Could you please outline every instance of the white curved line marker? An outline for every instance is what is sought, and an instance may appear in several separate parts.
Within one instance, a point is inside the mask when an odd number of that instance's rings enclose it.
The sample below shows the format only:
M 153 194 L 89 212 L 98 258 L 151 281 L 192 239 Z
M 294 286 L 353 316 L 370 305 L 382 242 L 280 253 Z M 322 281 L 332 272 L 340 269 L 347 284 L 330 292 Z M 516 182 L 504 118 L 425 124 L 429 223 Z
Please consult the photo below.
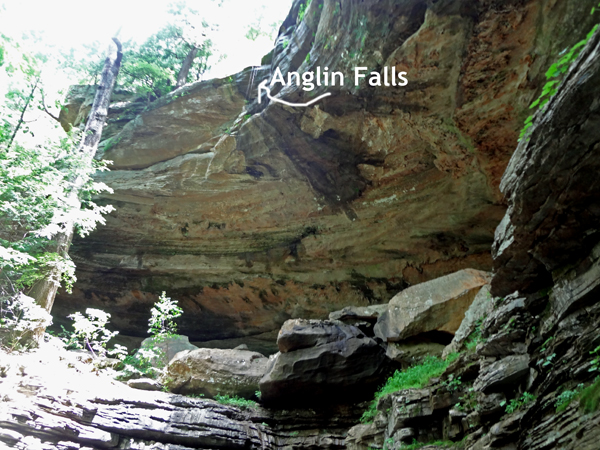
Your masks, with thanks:
M 262 90 L 265 90 L 269 99 L 275 102 L 283 104 L 288 106 L 295 107 L 307 107 L 315 103 L 328 96 L 333 95 L 330 93 L 326 93 L 308 102 L 304 103 L 293 103 L 273 97 L 271 94 L 270 88 L 267 87 L 268 80 L 265 80 L 259 85 L 258 90 L 258 102 L 261 103 L 261 98 Z

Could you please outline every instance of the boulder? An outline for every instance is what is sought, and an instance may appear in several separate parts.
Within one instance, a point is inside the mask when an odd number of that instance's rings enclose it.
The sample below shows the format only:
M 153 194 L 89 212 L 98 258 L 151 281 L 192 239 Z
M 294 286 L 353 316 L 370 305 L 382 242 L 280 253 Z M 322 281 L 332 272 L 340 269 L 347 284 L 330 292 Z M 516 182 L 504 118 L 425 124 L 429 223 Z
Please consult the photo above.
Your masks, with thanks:
M 280 352 L 284 353 L 296 350 L 318 346 L 333 342 L 344 340 L 348 335 L 348 328 L 341 326 L 341 323 L 333 321 L 326 321 L 302 319 L 293 319 L 285 322 L 279 332 L 277 343 Z
M 271 357 L 267 372 L 260 382 L 261 400 L 267 403 L 304 404 L 325 404 L 333 399 L 343 402 L 354 402 L 371 395 L 379 382 L 383 362 L 385 358 L 383 349 L 372 339 L 366 336 L 354 326 L 328 321 L 291 320 L 284 324 L 278 343 L 283 351 Z
M 384 313 L 387 309 L 387 302 L 386 304 L 363 306 L 352 306 L 346 307 L 341 310 L 335 311 L 329 314 L 329 319 L 342 321 L 344 323 L 355 326 L 365 333 L 368 337 L 373 337 L 374 333 L 373 328 L 380 315 Z
M 186 350 L 193 350 L 198 349 L 198 347 L 190 343 L 188 336 L 176 335 L 175 336 L 157 340 L 155 337 L 148 338 L 142 341 L 141 348 L 149 348 L 153 347 L 161 350 L 164 352 L 164 356 L 161 361 L 166 365 L 170 362 L 177 353 Z
M 258 389 L 259 381 L 266 371 L 268 359 L 259 353 L 243 350 L 201 348 L 178 353 L 169 364 L 161 381 L 172 393 L 204 395 L 208 397 L 214 397 L 218 394 L 248 398 L 253 397 Z
M 341 310 L 330 313 L 328 318 L 331 320 L 339 320 L 344 321 L 348 320 L 371 321 L 376 321 L 380 315 L 384 313 L 387 309 L 387 303 L 382 305 L 358 306 L 352 306 L 346 307 Z
M 465 269 L 455 273 L 413 286 L 402 291 L 390 300 L 387 310 L 379 318 L 375 327 L 375 335 L 387 342 L 399 341 L 420 334 L 434 331 L 454 334 L 459 328 L 476 295 L 483 286 L 490 282 L 490 273 L 472 269 Z
M 481 288 L 475 297 L 471 305 L 466 312 L 464 318 L 455 334 L 451 343 L 445 348 L 443 353 L 444 357 L 451 353 L 461 351 L 465 342 L 469 337 L 478 327 L 478 322 L 480 327 L 481 321 L 487 317 L 493 309 L 493 305 L 489 283 Z

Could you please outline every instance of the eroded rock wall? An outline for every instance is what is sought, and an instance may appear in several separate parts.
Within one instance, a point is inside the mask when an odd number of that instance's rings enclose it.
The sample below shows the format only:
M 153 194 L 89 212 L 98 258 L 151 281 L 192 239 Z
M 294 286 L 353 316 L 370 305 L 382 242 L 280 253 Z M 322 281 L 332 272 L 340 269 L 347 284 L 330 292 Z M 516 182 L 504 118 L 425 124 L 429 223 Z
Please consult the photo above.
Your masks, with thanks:
M 112 314 L 112 324 L 123 332 L 144 336 L 150 307 L 162 290 L 179 301 L 185 312 L 179 330 L 193 341 L 234 338 L 274 331 L 288 318 L 321 318 L 345 306 L 385 302 L 406 286 L 465 268 L 491 269 L 490 249 L 495 229 L 505 211 L 498 185 L 517 141 L 518 132 L 550 59 L 578 39 L 591 21 L 589 10 L 594 1 L 577 2 L 548 0 L 510 1 L 355 1 L 313 0 L 302 21 L 297 23 L 299 0 L 293 7 L 280 32 L 270 65 L 247 70 L 229 78 L 188 85 L 148 105 L 116 103 L 101 154 L 115 163 L 112 171 L 98 176 L 116 191 L 100 201 L 115 205 L 116 211 L 88 239 L 75 241 L 71 252 L 79 270 L 73 295 L 60 294 L 53 311 L 58 322 L 82 305 L 101 308 Z M 276 94 L 289 101 L 307 101 L 327 91 L 333 94 L 310 108 L 291 108 L 257 99 L 257 84 L 278 68 L 303 72 L 325 67 L 345 74 L 345 85 L 308 91 L 296 86 L 285 87 Z M 409 73 L 407 87 L 354 86 L 354 69 L 357 65 L 381 72 L 385 66 Z
M 597 448 L 600 437 L 600 369 L 598 365 L 600 314 L 600 236 L 596 230 L 600 188 L 596 182 L 600 157 L 600 34 L 597 30 L 546 107 L 537 114 L 530 135 L 520 142 L 502 179 L 501 187 L 507 198 L 508 210 L 496 233 L 494 244 L 494 271 L 488 308 L 480 308 L 479 334 L 470 335 L 477 345 L 468 350 L 460 346 L 452 348 L 464 351 L 439 379 L 432 379 L 426 389 L 400 391 L 380 398 L 377 416 L 372 424 L 355 427 L 349 434 L 348 449 L 386 448 L 396 449 L 413 439 L 425 442 L 441 438 L 460 441 L 459 448 L 478 450 L 497 448 L 539 450 L 545 449 L 592 450 Z

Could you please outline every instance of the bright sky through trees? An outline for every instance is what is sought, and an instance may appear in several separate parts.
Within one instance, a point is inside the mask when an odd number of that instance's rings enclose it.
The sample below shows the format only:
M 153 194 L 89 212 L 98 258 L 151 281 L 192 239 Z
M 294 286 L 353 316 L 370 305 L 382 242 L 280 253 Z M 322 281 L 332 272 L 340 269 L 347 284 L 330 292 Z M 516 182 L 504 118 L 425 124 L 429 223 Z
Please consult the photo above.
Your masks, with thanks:
M 117 33 L 122 42 L 133 40 L 141 44 L 174 19 L 168 12 L 173 3 L 185 3 L 213 26 L 208 37 L 213 41 L 212 49 L 213 55 L 208 62 L 211 69 L 203 75 L 203 79 L 227 77 L 251 65 L 259 65 L 261 58 L 271 50 L 279 27 L 289 12 L 293 0 L 176 0 L 103 0 L 99 3 L 70 0 L 0 0 L 0 32 L 16 41 L 23 51 L 50 56 L 60 59 L 60 55 L 74 48 L 76 57 L 83 59 L 89 52 L 84 46 L 100 42 L 108 50 L 113 36 Z M 78 83 L 73 73 L 53 66 L 53 57 L 41 71 L 48 104 L 62 100 L 69 85 Z M 38 144 L 38 139 L 51 136 L 62 137 L 62 130 L 56 128 L 42 113 L 33 114 L 31 126 L 36 136 L 27 138 L 31 145 Z M 0 75 L 0 95 L 4 95 L 8 85 L 6 74 L 2 71 Z M 250 29 L 259 29 L 262 33 L 252 36 L 254 40 L 247 38 Z
M 110 39 L 119 29 L 122 42 L 132 38 L 140 43 L 164 26 L 169 18 L 167 12 L 170 1 L 126 0 L 104 0 L 100 2 L 83 2 L 79 0 L 0 0 L 0 32 L 18 39 L 25 32 L 33 31 L 42 38 L 44 44 L 59 49 L 77 48 L 86 43 L 90 44 L 95 41 L 110 43 Z M 218 62 L 218 56 L 211 61 L 212 68 L 208 77 L 226 77 L 248 66 L 260 64 L 260 58 L 272 48 L 274 37 L 261 35 L 254 41 L 245 38 L 250 26 L 269 32 L 274 24 L 280 25 L 289 11 L 292 0 L 189 0 L 187 5 L 197 10 L 211 23 L 218 23 L 218 28 L 210 36 L 213 41 L 213 48 L 226 55 L 226 59 Z

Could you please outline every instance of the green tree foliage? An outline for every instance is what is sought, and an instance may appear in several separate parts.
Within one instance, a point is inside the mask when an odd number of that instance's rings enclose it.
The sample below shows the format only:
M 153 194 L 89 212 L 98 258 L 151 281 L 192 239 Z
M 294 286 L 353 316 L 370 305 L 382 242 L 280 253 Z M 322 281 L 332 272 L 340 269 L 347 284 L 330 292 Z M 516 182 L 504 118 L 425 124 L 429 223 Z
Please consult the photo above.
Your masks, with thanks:
M 186 37 L 183 27 L 174 25 L 169 25 L 153 35 L 141 45 L 128 44 L 124 53 L 123 64 L 118 84 L 150 98 L 159 97 L 173 90 L 176 86 L 179 73 L 189 53 L 197 49 L 188 73 L 185 78 L 185 82 L 190 82 L 200 79 L 203 73 L 208 69 L 207 61 L 210 54 L 211 41 L 197 42 Z
M 171 4 L 169 12 L 171 17 L 170 23 L 154 34 L 141 44 L 131 41 L 123 42 L 123 59 L 117 83 L 118 89 L 130 91 L 144 97 L 151 101 L 172 91 L 179 85 L 199 80 L 209 67 L 208 60 L 212 53 L 212 42 L 206 36 L 211 28 L 207 22 L 200 17 L 198 11 L 190 8 L 184 3 Z M 77 73 L 80 84 L 97 83 L 102 69 L 102 56 L 103 50 L 100 42 L 86 46 L 87 55 L 82 58 L 76 58 L 74 50 L 63 55 L 63 66 Z M 183 81 L 178 82 L 181 76 Z
M 90 200 L 92 194 L 109 189 L 101 183 L 94 183 L 91 177 L 96 170 L 105 168 L 103 164 L 91 163 L 77 152 L 76 136 L 72 135 L 59 139 L 40 140 L 32 126 L 46 120 L 56 126 L 53 119 L 48 119 L 46 113 L 50 114 L 46 103 L 41 69 L 46 59 L 40 55 L 33 55 L 22 50 L 17 42 L 1 34 L 0 46 L 2 57 L 0 67 L 0 78 L 5 82 L 0 85 L 0 94 L 3 98 L 0 102 L 0 317 L 8 318 L 9 305 L 15 305 L 16 299 L 37 280 L 42 278 L 54 268 L 58 268 L 56 282 L 66 281 L 68 287 L 74 280 L 74 265 L 68 257 L 58 255 L 51 244 L 52 239 L 59 233 L 64 231 L 65 224 L 73 219 L 81 235 L 85 235 L 94 228 L 97 222 L 103 222 L 102 214 L 111 210 L 110 206 L 100 207 Z M 78 193 L 83 201 L 83 206 L 75 205 L 68 199 L 73 188 L 71 181 L 75 175 L 84 180 L 84 190 Z M 25 316 L 13 313 L 12 318 Z

